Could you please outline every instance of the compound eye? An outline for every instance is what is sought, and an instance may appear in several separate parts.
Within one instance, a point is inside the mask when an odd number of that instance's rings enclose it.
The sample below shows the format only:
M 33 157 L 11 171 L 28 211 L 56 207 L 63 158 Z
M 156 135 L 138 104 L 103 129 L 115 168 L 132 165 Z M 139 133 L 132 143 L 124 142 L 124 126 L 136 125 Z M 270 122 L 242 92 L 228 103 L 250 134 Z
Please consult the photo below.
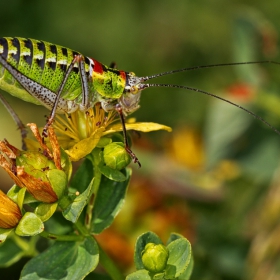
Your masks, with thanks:
M 138 93 L 138 89 L 137 86 L 131 86 L 130 92 L 133 94 L 137 94 Z

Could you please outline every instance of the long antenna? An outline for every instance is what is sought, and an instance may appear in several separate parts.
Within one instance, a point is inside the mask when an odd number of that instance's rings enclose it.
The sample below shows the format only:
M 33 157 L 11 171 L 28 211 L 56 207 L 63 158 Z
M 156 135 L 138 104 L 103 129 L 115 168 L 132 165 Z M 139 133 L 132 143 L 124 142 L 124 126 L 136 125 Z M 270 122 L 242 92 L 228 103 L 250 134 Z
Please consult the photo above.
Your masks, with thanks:
M 262 118 L 251 111 L 233 102 L 223 98 L 217 95 L 204 91 L 199 89 L 181 85 L 163 84 L 144 84 L 145 88 L 152 87 L 163 87 L 176 88 L 188 90 L 197 92 L 205 94 L 209 96 L 211 96 L 226 102 L 236 107 L 241 109 L 254 117 L 262 122 L 270 128 L 279 135 L 280 135 L 280 131 L 266 121 Z M 174 70 L 177 72 L 178 72 L 178 70 Z M 280 63 L 276 63 L 276 64 L 280 64 Z M 230 64 L 233 65 L 235 64 Z M 212 67 L 214 66 L 209 66 Z M 187 69 L 189 68 L 184 68 Z
M 174 70 L 169 71 L 156 74 L 150 76 L 142 77 L 141 78 L 142 81 L 146 81 L 151 79 L 159 77 L 176 73 L 181 72 L 189 71 L 192 70 L 196 70 L 206 68 L 229 66 L 240 65 L 259 64 L 263 64 L 268 63 L 280 65 L 280 62 L 271 61 L 269 60 L 265 60 L 267 61 L 262 61 L 244 62 L 229 63 L 215 64 L 209 65 L 197 66 L 185 68 Z

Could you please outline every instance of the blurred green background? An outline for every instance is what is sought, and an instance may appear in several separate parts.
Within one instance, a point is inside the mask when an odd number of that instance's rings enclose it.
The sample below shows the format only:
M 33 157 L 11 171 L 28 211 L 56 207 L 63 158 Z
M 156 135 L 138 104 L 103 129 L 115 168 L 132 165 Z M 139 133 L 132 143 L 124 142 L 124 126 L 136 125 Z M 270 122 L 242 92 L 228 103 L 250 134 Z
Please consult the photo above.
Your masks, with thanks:
M 141 170 L 135 169 L 127 203 L 115 226 L 115 230 L 134 242 L 137 234 L 152 228 L 158 233 L 167 236 L 172 229 L 185 235 L 192 241 L 195 259 L 194 279 L 207 280 L 232 279 L 280 279 L 280 248 L 279 199 L 280 191 L 278 174 L 279 164 L 279 135 L 243 111 L 232 106 L 199 93 L 175 89 L 153 88 L 142 92 L 141 108 L 132 115 L 139 121 L 159 122 L 170 126 L 174 129 L 174 133 L 159 132 L 138 136 L 133 134 L 134 148 L 143 166 Z M 173 69 L 202 65 L 244 61 L 273 60 L 279 61 L 277 40 L 280 28 L 280 17 L 279 0 L 227 1 L 223 0 L 151 1 L 145 0 L 61 1 L 8 1 L 2 0 L 0 12 L 1 36 L 18 36 L 44 40 L 74 49 L 107 65 L 114 61 L 119 69 L 135 72 L 139 76 L 149 75 Z M 255 112 L 276 127 L 280 128 L 279 99 L 280 84 L 279 79 L 280 65 L 267 64 L 203 69 L 159 78 L 158 82 L 185 85 L 205 90 L 227 98 Z M 31 122 L 44 123 L 47 112 L 44 108 L 23 102 L 5 94 L 6 98 L 14 108 L 24 123 Z M 0 139 L 6 138 L 14 145 L 20 146 L 19 134 L 12 120 L 1 104 L 0 116 L 1 120 Z M 13 184 L 1 170 L 1 188 L 6 189 Z M 146 207 L 136 208 L 141 199 L 151 202 Z M 172 215 L 162 215 L 166 211 L 172 211 Z M 128 260 L 125 269 L 132 264 Z

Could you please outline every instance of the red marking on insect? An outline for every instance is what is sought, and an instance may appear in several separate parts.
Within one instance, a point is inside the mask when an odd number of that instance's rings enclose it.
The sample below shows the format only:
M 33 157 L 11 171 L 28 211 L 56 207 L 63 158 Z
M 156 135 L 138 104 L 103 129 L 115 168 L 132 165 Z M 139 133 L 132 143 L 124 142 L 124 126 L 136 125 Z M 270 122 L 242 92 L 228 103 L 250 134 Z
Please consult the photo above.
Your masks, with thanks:
M 120 75 L 122 80 L 126 80 L 126 75 L 125 71 L 120 71 Z
M 93 59 L 94 63 L 94 72 L 102 74 L 104 72 L 103 69 L 102 64 L 97 61 Z

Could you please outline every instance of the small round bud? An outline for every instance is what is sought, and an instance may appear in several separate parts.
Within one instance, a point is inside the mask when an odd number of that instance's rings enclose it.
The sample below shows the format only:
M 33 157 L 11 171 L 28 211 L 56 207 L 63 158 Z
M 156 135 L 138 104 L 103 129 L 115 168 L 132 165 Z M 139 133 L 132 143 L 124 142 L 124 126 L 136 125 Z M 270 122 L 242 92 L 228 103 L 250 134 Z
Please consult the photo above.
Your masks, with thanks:
M 104 147 L 104 161 L 106 165 L 107 166 L 113 169 L 121 170 L 125 167 L 130 163 L 131 159 L 124 147 L 124 144 L 120 142 L 113 142 Z
M 29 193 L 30 193 L 39 201 L 50 203 L 56 202 L 64 193 L 67 183 L 67 177 L 64 171 L 57 169 L 53 161 L 48 159 L 46 156 L 39 152 L 35 152 L 27 151 L 28 152 L 23 152 L 16 158 L 17 170 L 17 176 L 27 189 Z
M 142 261 L 145 268 L 149 271 L 154 273 L 158 273 L 164 270 L 166 266 L 169 254 L 168 251 L 164 245 L 160 244 L 148 243 L 142 253 Z

